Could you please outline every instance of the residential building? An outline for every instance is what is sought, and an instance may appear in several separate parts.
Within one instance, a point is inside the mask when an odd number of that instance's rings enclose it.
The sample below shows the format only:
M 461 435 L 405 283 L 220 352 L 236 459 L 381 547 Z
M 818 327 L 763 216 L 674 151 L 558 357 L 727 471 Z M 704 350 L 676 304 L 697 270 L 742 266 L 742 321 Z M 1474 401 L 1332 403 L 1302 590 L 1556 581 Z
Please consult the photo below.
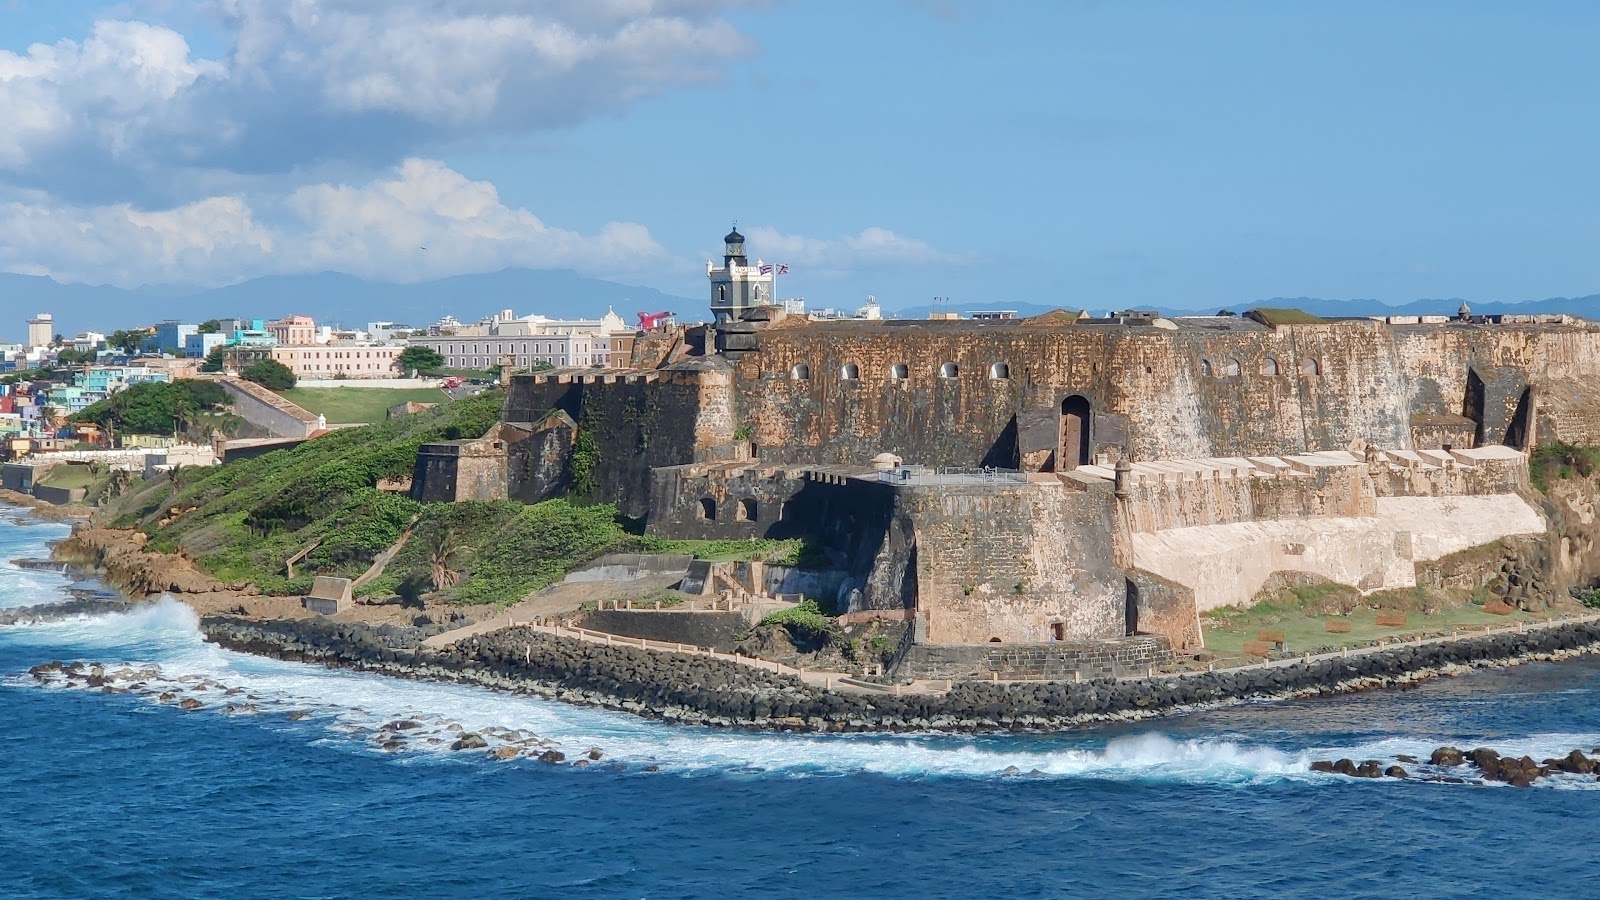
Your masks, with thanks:
M 314 319 L 308 316 L 298 315 L 291 315 L 266 324 L 266 330 L 272 334 L 277 344 L 285 346 L 309 346 L 315 343 L 317 329 Z
M 197 333 L 197 326 L 183 323 L 177 320 L 168 320 L 157 324 L 155 331 L 154 348 L 157 352 L 176 356 L 185 354 L 186 341 L 189 336 Z
M 34 349 L 48 346 L 52 341 L 54 334 L 53 314 L 41 312 L 27 321 L 27 349 Z
M 446 369 L 483 370 L 502 363 L 508 357 L 513 368 L 528 369 L 538 366 L 565 367 L 610 366 L 610 335 L 589 333 L 585 334 L 548 334 L 518 337 L 500 336 L 464 336 L 456 335 L 409 339 L 409 345 L 427 347 L 441 354 Z
M 186 339 L 183 351 L 184 356 L 191 359 L 205 359 L 214 349 L 225 345 L 228 337 L 220 333 L 197 333 L 189 335 Z
M 261 347 L 274 345 L 278 342 L 272 332 L 268 331 L 263 320 L 256 319 L 245 322 L 239 322 L 240 327 L 236 327 L 230 331 L 223 331 L 229 336 L 226 342 L 227 346 Z
M 410 332 L 417 330 L 414 326 L 398 323 L 383 321 L 385 322 L 369 322 L 366 329 L 369 340 L 380 343 L 388 343 L 402 336 L 409 336 Z
M 288 367 L 298 379 L 321 380 L 340 378 L 358 379 L 396 377 L 399 373 L 397 359 L 405 347 L 400 345 L 313 346 L 237 346 L 229 348 L 224 356 L 226 370 L 237 372 L 262 359 L 272 359 Z
M 528 369 L 538 366 L 565 367 L 612 367 L 618 363 L 611 357 L 614 338 L 628 336 L 630 359 L 633 330 L 611 309 L 600 319 L 552 319 L 538 315 L 516 317 L 511 309 L 503 311 L 472 326 L 456 326 L 454 333 L 410 339 L 410 345 L 428 347 L 439 353 L 447 369 L 484 370 L 508 360 L 514 369 Z
M 73 349 L 81 353 L 85 352 L 96 351 L 103 348 L 106 343 L 106 336 L 100 333 L 89 331 L 77 334 L 70 342 Z

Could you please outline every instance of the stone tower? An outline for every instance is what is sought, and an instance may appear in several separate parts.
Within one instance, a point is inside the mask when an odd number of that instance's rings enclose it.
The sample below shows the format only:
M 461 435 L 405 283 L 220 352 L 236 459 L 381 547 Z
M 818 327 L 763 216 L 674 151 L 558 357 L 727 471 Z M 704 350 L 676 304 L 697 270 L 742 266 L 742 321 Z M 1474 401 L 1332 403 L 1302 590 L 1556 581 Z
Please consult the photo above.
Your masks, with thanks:
M 713 261 L 706 264 L 711 296 L 711 308 L 716 326 L 723 327 L 739 321 L 744 312 L 752 307 L 773 302 L 773 267 L 764 265 L 759 259 L 752 266 L 748 261 L 744 246 L 744 237 L 734 228 L 724 237 L 725 247 L 724 264 L 718 268 Z

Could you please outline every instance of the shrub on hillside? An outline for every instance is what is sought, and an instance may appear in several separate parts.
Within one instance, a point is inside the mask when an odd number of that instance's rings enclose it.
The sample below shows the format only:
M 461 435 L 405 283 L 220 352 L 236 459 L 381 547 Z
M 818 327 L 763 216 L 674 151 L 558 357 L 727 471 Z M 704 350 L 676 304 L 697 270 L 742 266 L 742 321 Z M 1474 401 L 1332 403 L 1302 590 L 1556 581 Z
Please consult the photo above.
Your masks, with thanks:
M 297 379 L 293 371 L 283 364 L 273 359 L 263 359 L 251 364 L 240 373 L 240 377 L 275 391 L 289 390 L 295 386 Z

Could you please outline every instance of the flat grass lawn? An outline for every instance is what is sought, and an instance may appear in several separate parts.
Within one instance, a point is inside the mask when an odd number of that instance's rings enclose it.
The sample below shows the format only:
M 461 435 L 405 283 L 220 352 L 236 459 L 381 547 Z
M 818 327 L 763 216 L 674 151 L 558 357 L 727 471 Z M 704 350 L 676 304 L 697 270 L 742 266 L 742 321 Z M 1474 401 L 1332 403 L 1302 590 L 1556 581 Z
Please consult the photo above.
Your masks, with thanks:
M 389 407 L 410 401 L 437 403 L 450 399 L 442 390 L 435 388 L 369 388 L 340 386 L 324 388 L 297 388 L 280 392 L 283 397 L 312 413 L 323 415 L 330 424 L 370 424 L 383 421 Z
M 1549 618 L 1555 613 L 1534 614 L 1515 611 L 1505 617 L 1485 613 L 1481 606 L 1465 605 L 1445 609 L 1433 614 L 1407 613 L 1407 624 L 1403 628 L 1379 627 L 1375 620 L 1380 611 L 1360 609 L 1346 616 L 1314 615 L 1302 610 L 1271 609 L 1259 611 L 1221 611 L 1200 617 L 1206 649 L 1222 657 L 1241 657 L 1244 642 L 1257 640 L 1259 630 L 1266 629 L 1284 632 L 1288 652 L 1297 653 L 1331 650 L 1384 638 L 1410 638 L 1457 629 L 1481 630 L 1485 626 L 1499 627 Z M 1326 632 L 1323 623 L 1329 620 L 1342 620 L 1352 625 L 1348 634 Z

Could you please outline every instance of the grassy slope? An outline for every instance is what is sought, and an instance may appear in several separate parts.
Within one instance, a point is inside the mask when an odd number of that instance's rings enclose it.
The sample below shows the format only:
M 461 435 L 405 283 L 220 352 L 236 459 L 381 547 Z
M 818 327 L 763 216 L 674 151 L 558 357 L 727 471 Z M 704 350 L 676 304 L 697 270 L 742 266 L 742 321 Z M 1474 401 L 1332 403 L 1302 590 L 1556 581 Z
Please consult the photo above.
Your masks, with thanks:
M 281 392 L 282 396 L 312 413 L 324 415 L 330 424 L 373 423 L 383 422 L 389 407 L 410 401 L 437 403 L 447 401 L 448 395 L 436 388 L 386 388 L 333 387 L 329 388 L 297 388 Z
M 340 431 L 287 450 L 208 469 L 185 469 L 176 483 L 164 478 L 145 483 L 118 500 L 111 512 L 113 524 L 147 531 L 154 550 L 184 550 L 203 569 L 224 581 L 247 581 L 270 593 L 303 593 L 316 574 L 357 576 L 415 520 L 413 536 L 382 576 L 360 589 L 363 595 L 389 595 L 408 579 L 431 588 L 431 563 L 443 546 L 457 545 L 447 565 L 464 578 L 444 594 L 462 603 L 510 603 L 563 577 L 568 570 L 606 552 L 640 551 L 694 553 L 718 557 L 796 561 L 804 550 L 797 541 L 674 542 L 627 534 L 610 506 L 577 506 L 560 499 L 530 506 L 508 501 L 424 505 L 374 488 L 379 478 L 410 475 L 420 443 L 480 435 L 497 421 L 501 396 L 498 390 L 444 404 L 418 415 Z M 293 582 L 286 578 L 284 560 L 315 542 L 321 542 L 299 565 Z

